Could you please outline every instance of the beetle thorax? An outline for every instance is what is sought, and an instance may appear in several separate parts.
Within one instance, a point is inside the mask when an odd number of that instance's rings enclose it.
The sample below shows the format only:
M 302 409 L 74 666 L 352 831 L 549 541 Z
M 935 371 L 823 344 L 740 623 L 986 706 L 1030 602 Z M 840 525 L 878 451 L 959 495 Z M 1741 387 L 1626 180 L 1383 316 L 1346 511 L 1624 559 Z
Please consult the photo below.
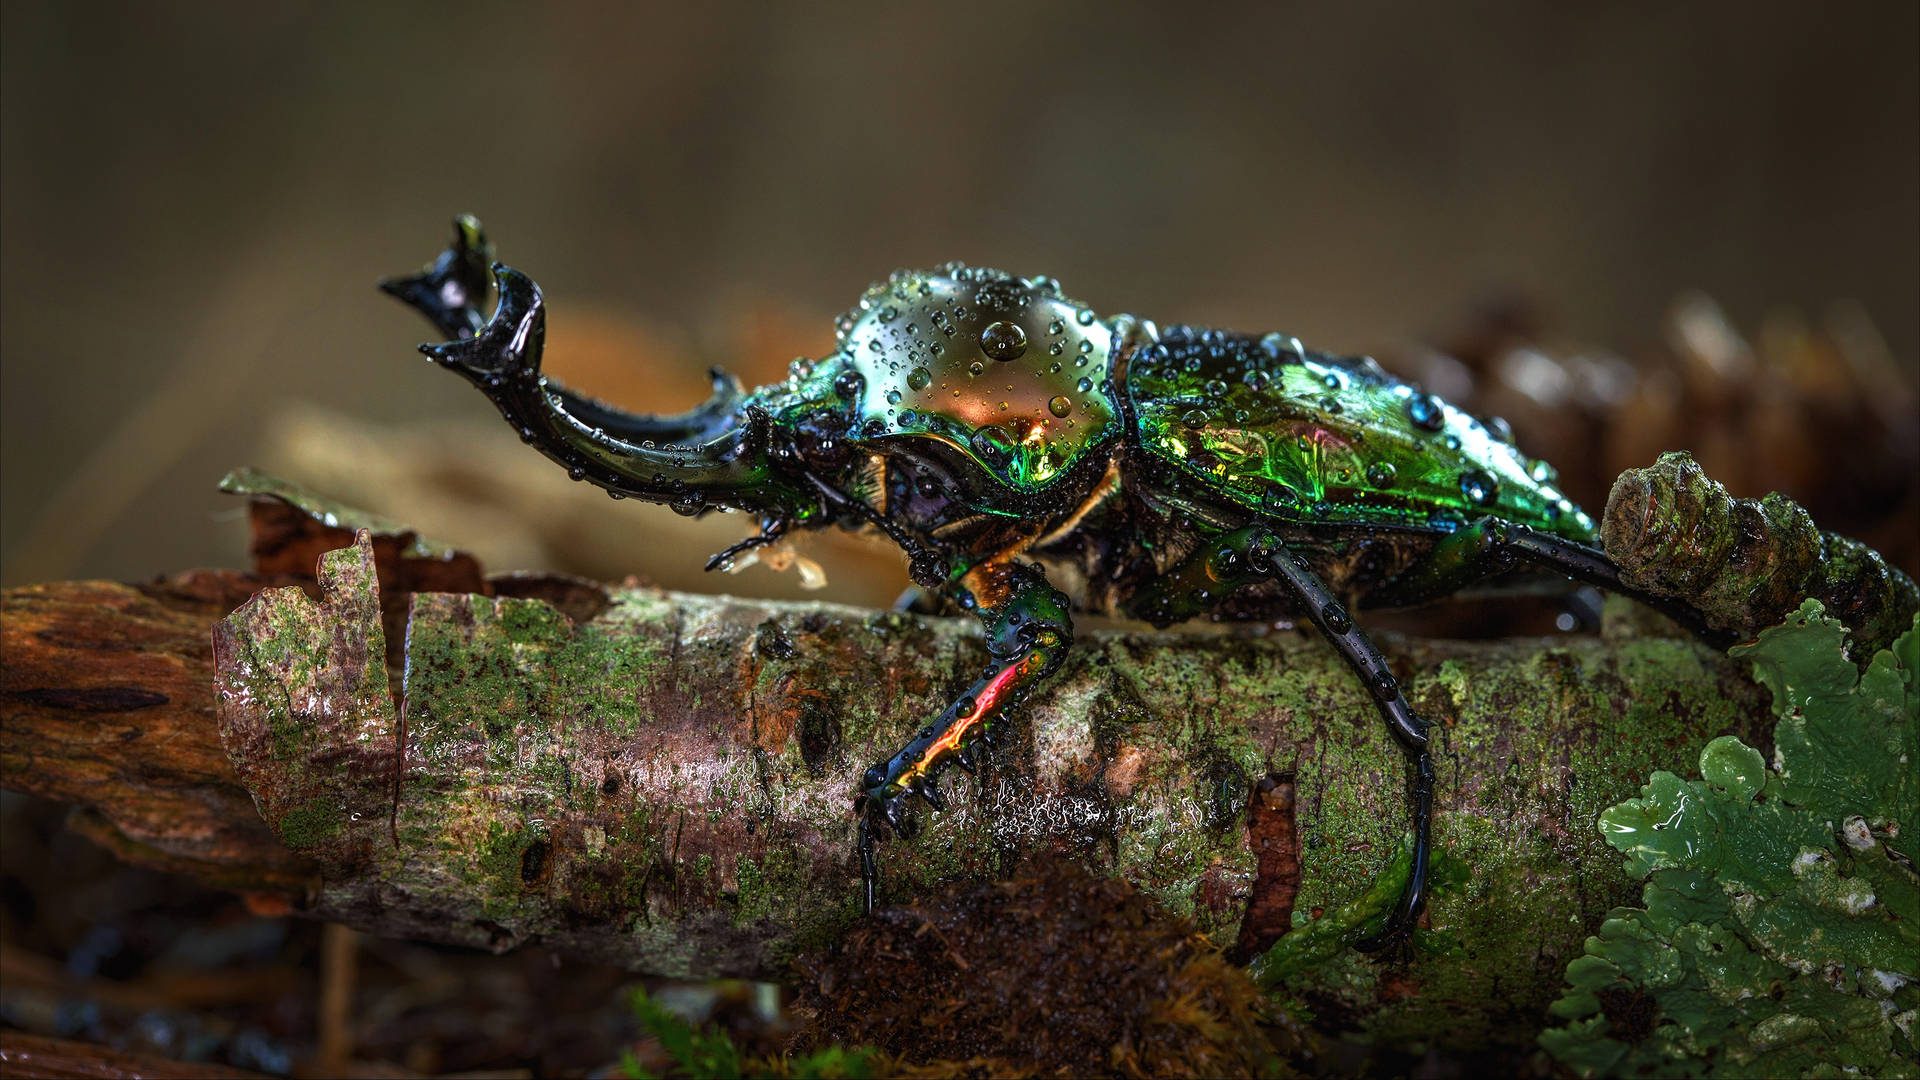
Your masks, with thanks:
M 1113 342 L 1113 329 L 1047 277 L 1021 278 L 996 270 L 949 264 L 932 271 L 900 272 L 870 289 L 839 324 L 842 357 L 861 381 L 855 430 L 863 441 L 906 436 L 942 442 L 1015 491 L 1034 494 L 1068 472 L 1117 431 L 1116 414 L 1106 385 Z

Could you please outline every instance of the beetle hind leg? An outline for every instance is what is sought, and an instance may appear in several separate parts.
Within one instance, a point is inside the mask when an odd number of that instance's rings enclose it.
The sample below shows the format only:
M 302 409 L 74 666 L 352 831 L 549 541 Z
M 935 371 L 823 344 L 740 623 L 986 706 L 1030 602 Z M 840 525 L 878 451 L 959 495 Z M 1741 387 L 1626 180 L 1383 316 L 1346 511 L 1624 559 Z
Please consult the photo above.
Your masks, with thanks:
M 1383 654 L 1355 624 L 1343 605 L 1309 568 L 1304 559 L 1286 550 L 1268 533 L 1254 555 L 1282 581 L 1320 631 L 1369 690 L 1377 708 L 1407 760 L 1410 772 L 1407 793 L 1411 804 L 1414 841 L 1408 879 L 1383 929 L 1355 945 L 1363 951 L 1381 951 L 1398 947 L 1408 940 L 1427 902 L 1435 776 L 1426 724 L 1410 707 Z

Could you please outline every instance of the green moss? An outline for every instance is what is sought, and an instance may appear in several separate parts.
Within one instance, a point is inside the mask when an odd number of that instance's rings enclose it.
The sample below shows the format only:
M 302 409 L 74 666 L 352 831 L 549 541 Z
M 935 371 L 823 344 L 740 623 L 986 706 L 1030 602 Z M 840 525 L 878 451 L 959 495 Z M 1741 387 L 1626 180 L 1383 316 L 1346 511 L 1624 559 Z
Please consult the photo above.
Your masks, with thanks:
M 283 843 L 296 852 L 321 847 L 341 831 L 344 811 L 329 801 L 315 800 L 297 806 L 283 814 L 279 819 L 276 831 Z
M 1642 908 L 1616 908 L 1567 970 L 1568 991 L 1551 1009 L 1568 1023 L 1541 1035 L 1541 1045 L 1581 1075 L 1826 1076 L 1916 1076 L 1915 1025 L 1920 1009 L 1920 889 L 1910 868 L 1920 819 L 1920 695 L 1914 660 L 1920 659 L 1920 621 L 1861 674 L 1844 652 L 1845 629 L 1810 599 L 1792 619 L 1731 654 L 1753 662 L 1756 678 L 1772 690 L 1777 714 L 1774 767 L 1734 736 L 1716 738 L 1699 753 L 1699 781 L 1656 771 L 1641 795 L 1600 814 L 1601 829 L 1644 885 Z
M 537 843 L 544 844 L 547 837 L 545 827 L 530 823 L 512 823 L 495 820 L 490 822 L 469 853 L 471 876 L 481 887 L 483 913 L 488 919 L 501 920 L 518 913 L 527 903 L 527 882 L 523 879 L 528 867 L 528 855 Z

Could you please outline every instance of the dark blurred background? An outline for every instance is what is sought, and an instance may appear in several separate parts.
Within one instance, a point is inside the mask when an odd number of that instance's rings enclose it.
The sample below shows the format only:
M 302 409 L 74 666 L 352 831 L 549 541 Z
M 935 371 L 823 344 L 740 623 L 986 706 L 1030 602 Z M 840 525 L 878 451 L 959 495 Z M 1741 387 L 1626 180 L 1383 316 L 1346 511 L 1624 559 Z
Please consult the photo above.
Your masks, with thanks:
M 794 354 L 824 348 L 832 315 L 892 267 L 957 258 L 1057 276 L 1101 311 L 1296 333 L 1316 347 L 1415 359 L 1495 300 L 1522 305 L 1556 336 L 1629 354 L 1660 337 L 1677 296 L 1704 289 L 1747 334 L 1785 307 L 1818 325 L 1832 301 L 1876 329 L 1902 372 L 1915 357 L 1920 171 L 1916 4 L 1729 3 L 1603 8 L 1513 3 L 1292 5 L 629 6 L 45 3 L 6 0 L 0 114 L 4 409 L 0 541 L 6 582 L 85 576 L 124 578 L 243 559 L 237 504 L 212 489 L 230 465 L 262 463 L 362 502 L 395 496 L 410 456 L 488 460 L 506 431 L 485 401 L 411 352 L 426 326 L 371 286 L 434 255 L 456 210 L 480 214 L 507 260 L 535 275 L 552 301 L 551 369 L 632 406 L 677 409 L 699 398 L 709 361 L 771 379 Z M 792 582 L 762 570 L 703 583 L 697 555 L 740 534 L 740 520 L 701 523 L 684 545 L 667 511 L 607 503 L 528 454 L 530 500 L 411 515 L 437 537 L 500 559 L 712 589 L 788 593 Z M 584 554 L 528 532 L 535 516 L 600 536 Z M 403 478 L 422 492 L 485 484 L 454 464 Z M 851 600 L 883 599 L 891 580 L 852 587 Z

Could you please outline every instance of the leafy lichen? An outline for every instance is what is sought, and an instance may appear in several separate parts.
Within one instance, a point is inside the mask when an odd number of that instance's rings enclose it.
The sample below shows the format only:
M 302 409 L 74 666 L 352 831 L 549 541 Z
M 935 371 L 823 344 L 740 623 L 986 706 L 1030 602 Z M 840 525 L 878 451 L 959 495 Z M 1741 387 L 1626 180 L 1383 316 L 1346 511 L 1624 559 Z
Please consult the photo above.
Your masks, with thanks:
M 1766 1076 L 1920 1076 L 1914 1023 L 1920 1016 L 1920 884 L 1913 857 L 1920 814 L 1920 621 L 1860 672 L 1846 657 L 1844 628 L 1811 599 L 1786 623 L 1731 651 L 1771 690 L 1778 718 L 1773 764 L 1731 735 L 1715 739 L 1701 752 L 1699 781 L 1656 771 L 1642 794 L 1600 814 L 1600 829 L 1645 884 L 1642 908 L 1616 908 L 1566 971 L 1570 989 L 1550 1010 L 1569 1023 L 1543 1033 L 1540 1044 L 1581 1075 Z

